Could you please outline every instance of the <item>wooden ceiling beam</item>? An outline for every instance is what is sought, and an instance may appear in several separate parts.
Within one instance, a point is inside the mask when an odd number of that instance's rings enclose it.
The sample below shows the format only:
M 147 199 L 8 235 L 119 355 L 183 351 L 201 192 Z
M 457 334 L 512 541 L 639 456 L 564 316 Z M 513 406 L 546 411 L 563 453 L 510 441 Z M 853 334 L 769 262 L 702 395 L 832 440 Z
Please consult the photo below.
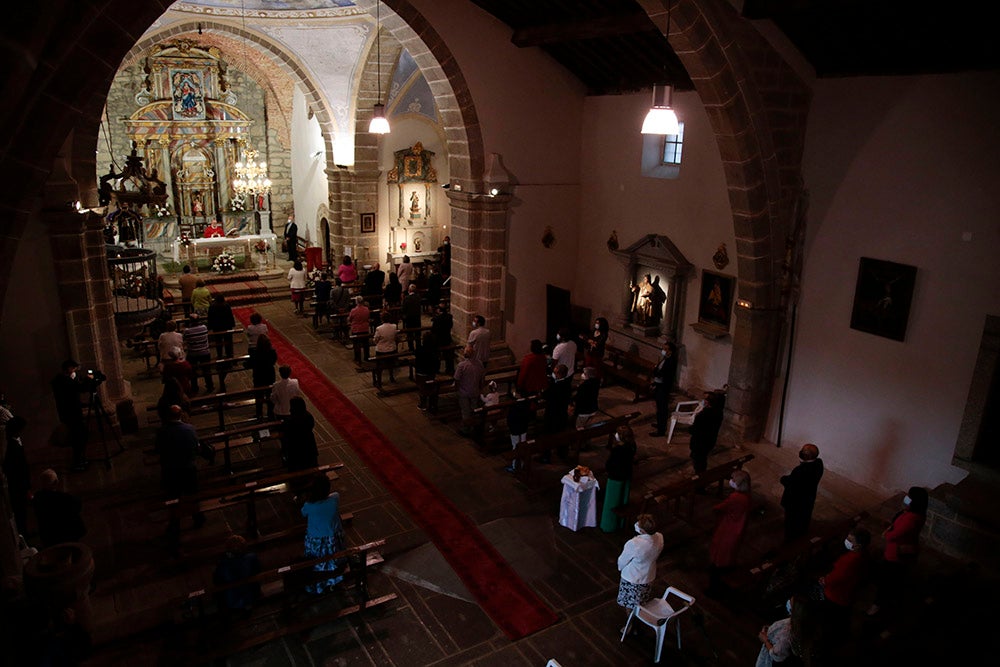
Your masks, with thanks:
M 646 12 L 636 12 L 632 14 L 602 17 L 569 23 L 549 24 L 524 27 L 515 30 L 511 41 L 520 48 L 540 46 L 556 43 L 586 40 L 611 36 L 631 34 L 656 29 Z

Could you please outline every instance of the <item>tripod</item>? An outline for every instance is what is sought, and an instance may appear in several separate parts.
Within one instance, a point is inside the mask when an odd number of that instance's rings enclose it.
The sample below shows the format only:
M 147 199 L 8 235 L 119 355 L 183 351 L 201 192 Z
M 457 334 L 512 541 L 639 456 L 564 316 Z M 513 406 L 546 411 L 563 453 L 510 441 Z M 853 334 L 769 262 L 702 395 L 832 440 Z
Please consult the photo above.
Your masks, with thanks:
M 95 421 L 104 453 L 104 459 L 107 469 L 111 470 L 111 459 L 124 451 L 124 447 L 120 438 L 112 423 L 110 418 L 99 397 L 95 386 L 90 392 L 85 423 L 87 432 L 89 435 L 91 419 Z M 118 446 L 118 451 L 111 453 L 109 449 L 105 427 L 106 425 Z

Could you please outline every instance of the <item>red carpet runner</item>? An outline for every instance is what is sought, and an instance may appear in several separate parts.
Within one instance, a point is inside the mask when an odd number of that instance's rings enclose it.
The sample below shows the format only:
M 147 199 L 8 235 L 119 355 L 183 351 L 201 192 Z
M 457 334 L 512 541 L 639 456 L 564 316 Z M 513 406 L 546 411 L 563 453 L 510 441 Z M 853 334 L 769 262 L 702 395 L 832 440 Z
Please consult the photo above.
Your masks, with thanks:
M 336 386 L 278 332 L 271 328 L 269 336 L 282 363 L 293 367 L 302 389 L 314 405 L 359 455 L 370 469 L 428 535 L 483 609 L 511 640 L 519 639 L 553 624 L 558 618 L 520 578 L 469 518 L 440 493 Z M 248 308 L 234 309 L 235 316 L 246 326 L 252 311 Z

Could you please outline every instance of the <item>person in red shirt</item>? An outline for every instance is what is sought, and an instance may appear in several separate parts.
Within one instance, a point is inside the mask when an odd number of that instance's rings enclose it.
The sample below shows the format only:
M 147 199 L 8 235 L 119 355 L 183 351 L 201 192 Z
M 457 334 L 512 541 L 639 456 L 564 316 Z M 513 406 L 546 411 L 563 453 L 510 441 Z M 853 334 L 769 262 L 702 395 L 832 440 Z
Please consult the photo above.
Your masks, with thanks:
M 710 581 L 705 593 L 712 597 L 716 597 L 724 593 L 721 578 L 724 571 L 735 566 L 739 546 L 742 539 L 751 505 L 750 491 L 751 487 L 750 475 L 746 471 L 736 470 L 732 474 L 729 484 L 733 491 L 727 498 L 713 508 L 720 517 L 709 548 L 710 570 Z
M 876 601 L 868 611 L 868 616 L 874 616 L 887 603 L 898 601 L 901 596 L 907 573 L 916 560 L 920 534 L 926 519 L 928 496 L 926 489 L 919 487 L 911 487 L 903 500 L 903 509 L 897 512 L 883 533 L 885 544 L 882 563 L 879 569 L 879 580 Z
M 216 214 L 216 218 L 206 226 L 203 234 L 204 238 L 213 238 L 225 236 L 224 226 L 220 214 Z
M 530 351 L 521 359 L 516 385 L 518 392 L 523 395 L 528 396 L 540 393 L 548 386 L 547 369 L 547 360 L 544 354 L 542 341 L 535 339 L 530 342 Z
M 847 535 L 844 543 L 846 550 L 834 563 L 831 570 L 819 580 L 824 596 L 824 608 L 832 644 L 840 643 L 840 639 L 846 638 L 848 634 L 851 608 L 854 602 L 857 589 L 868 568 L 868 550 L 871 540 L 870 532 L 862 528 L 857 528 Z

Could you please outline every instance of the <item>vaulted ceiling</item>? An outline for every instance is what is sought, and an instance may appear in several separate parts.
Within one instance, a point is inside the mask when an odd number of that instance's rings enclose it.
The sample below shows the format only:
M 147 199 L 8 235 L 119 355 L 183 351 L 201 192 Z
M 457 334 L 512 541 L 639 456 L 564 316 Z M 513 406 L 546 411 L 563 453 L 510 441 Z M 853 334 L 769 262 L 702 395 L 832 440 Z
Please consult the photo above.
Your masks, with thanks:
M 818 77 L 906 75 L 1000 68 L 1000 43 L 986 14 L 989 4 L 978 0 L 955 0 L 939 5 L 902 0 L 730 0 L 749 19 L 770 19 L 780 28 L 816 71 Z M 670 83 L 679 89 L 691 89 L 691 82 L 667 42 L 635 0 L 471 0 L 512 29 L 512 42 L 521 47 L 540 47 L 577 76 L 592 94 L 610 94 L 647 89 L 654 84 Z

